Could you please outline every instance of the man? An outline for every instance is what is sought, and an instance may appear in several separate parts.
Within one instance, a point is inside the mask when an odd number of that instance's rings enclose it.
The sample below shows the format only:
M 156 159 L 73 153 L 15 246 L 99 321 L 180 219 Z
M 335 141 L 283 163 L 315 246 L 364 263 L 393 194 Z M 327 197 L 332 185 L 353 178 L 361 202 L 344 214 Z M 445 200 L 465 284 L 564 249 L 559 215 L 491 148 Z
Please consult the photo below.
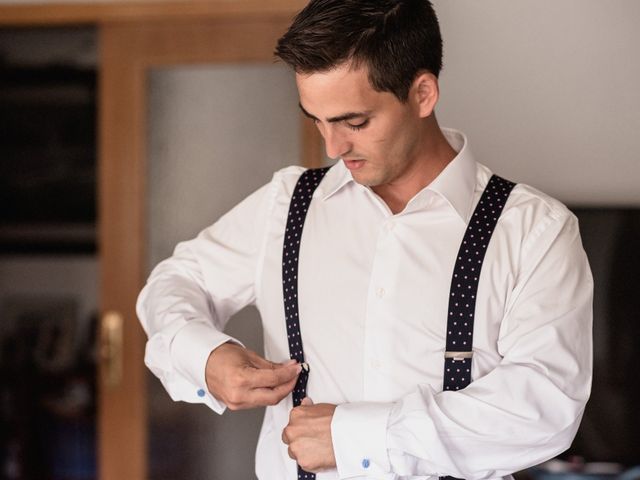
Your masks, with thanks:
M 215 411 L 267 406 L 256 455 L 256 473 L 262 479 L 319 478 L 421 478 L 445 476 L 473 479 L 502 477 L 552 457 L 570 447 L 590 392 L 592 280 L 574 216 L 560 203 L 530 187 L 494 178 L 486 166 L 476 163 L 463 133 L 440 128 L 434 114 L 439 95 L 438 75 L 442 64 L 442 44 L 436 16 L 428 0 L 311 0 L 278 43 L 276 54 L 295 70 L 302 111 L 315 122 L 325 141 L 327 154 L 339 161 L 328 171 L 304 173 L 303 167 L 288 167 L 193 240 L 177 245 L 174 255 L 156 267 L 140 297 L 137 311 L 149 337 L 146 362 L 175 400 L 205 403 Z M 264 331 L 265 359 L 222 332 L 229 317 L 249 303 L 259 307 Z

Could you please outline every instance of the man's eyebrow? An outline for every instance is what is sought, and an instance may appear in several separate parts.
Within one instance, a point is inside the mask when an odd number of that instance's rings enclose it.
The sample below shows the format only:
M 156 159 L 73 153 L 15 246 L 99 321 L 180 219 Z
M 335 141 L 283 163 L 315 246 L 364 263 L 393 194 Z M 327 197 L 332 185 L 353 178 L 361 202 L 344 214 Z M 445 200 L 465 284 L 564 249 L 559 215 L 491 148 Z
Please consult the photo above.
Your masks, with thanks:
M 315 116 L 311 115 L 301 104 L 302 103 L 298 103 L 298 105 L 303 114 L 307 117 L 313 120 L 318 120 Z
M 329 118 L 326 120 L 330 123 L 334 123 L 349 120 L 356 118 L 366 117 L 366 116 L 370 115 L 370 112 L 366 111 L 364 112 L 350 112 L 334 117 Z M 309 118 L 315 120 L 319 120 L 315 116 L 306 111 L 303 106 L 299 103 L 299 107 L 305 116 Z

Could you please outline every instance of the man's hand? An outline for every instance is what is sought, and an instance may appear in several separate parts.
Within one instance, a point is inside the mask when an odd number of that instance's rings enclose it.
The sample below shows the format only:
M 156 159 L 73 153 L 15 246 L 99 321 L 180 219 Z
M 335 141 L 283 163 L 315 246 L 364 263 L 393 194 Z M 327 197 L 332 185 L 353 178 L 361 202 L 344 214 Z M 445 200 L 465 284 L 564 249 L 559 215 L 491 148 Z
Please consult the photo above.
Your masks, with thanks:
M 280 364 L 267 361 L 254 352 L 232 343 L 226 343 L 215 349 L 208 358 L 205 371 L 205 376 L 208 389 L 218 399 L 225 403 L 230 410 L 247 409 L 260 406 L 275 405 L 286 396 L 291 393 L 302 367 L 293 360 Z
M 317 472 L 336 467 L 331 434 L 331 422 L 336 406 L 331 404 L 313 404 L 310 399 L 305 398 L 300 406 L 291 410 L 289 424 L 283 429 L 282 440 L 288 447 L 288 454 L 293 459 L 307 472 Z

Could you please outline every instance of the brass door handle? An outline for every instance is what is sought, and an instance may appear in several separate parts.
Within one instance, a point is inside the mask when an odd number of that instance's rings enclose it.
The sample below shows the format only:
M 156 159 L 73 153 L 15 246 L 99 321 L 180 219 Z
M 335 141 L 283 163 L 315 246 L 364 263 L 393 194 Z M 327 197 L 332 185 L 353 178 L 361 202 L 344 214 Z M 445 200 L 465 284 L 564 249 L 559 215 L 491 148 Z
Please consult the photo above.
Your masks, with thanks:
M 101 322 L 100 349 L 100 353 L 102 368 L 102 377 L 104 385 L 111 388 L 116 387 L 121 383 L 123 374 L 123 328 L 124 320 L 121 313 L 114 311 L 107 311 L 103 316 Z

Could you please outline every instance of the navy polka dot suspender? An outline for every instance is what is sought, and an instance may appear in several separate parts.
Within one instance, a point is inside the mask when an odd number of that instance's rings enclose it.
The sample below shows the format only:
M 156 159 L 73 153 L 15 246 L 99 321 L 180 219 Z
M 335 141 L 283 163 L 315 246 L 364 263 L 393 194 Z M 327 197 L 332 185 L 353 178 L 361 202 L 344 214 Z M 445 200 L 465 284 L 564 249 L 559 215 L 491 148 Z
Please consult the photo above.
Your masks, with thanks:
M 480 272 L 489 241 L 508 197 L 515 184 L 493 174 L 484 191 L 467 227 L 455 264 L 449 300 L 443 390 L 459 390 L 471 383 L 471 369 L 474 316 L 477 290 Z M 298 180 L 290 203 L 284 239 L 282 262 L 282 274 L 284 305 L 290 357 L 301 363 L 305 361 L 300 330 L 298 300 L 298 263 L 301 237 L 305 219 L 313 194 L 329 168 L 306 170 Z M 299 406 L 306 393 L 309 371 L 302 370 L 292 394 L 294 407 Z M 306 472 L 298 465 L 298 479 L 315 479 L 315 474 Z M 453 477 L 440 477 L 448 479 Z
M 494 174 L 490 179 L 472 215 L 463 238 L 456 261 L 450 289 L 444 369 L 443 382 L 443 390 L 460 390 L 471 384 L 471 371 L 474 317 L 475 313 L 476 297 L 481 269 L 488 244 L 509 195 L 515 184 Z M 441 479 L 451 480 L 455 477 L 441 477 Z
M 308 169 L 302 174 L 297 183 L 290 203 L 285 232 L 282 261 L 282 278 L 285 313 L 290 358 L 300 363 L 305 361 L 300 331 L 298 301 L 298 264 L 301 236 L 307 212 L 314 192 L 329 168 Z M 294 407 L 300 405 L 302 400 L 306 395 L 306 389 L 309 372 L 302 369 L 292 394 Z M 314 473 L 307 472 L 298 465 L 298 479 L 305 480 L 311 480 L 316 478 Z
M 471 367 L 475 306 L 480 272 L 489 241 L 508 197 L 515 184 L 494 174 L 488 183 L 472 216 L 462 241 L 455 264 L 451 285 L 449 300 L 443 390 L 460 390 L 471 383 Z

